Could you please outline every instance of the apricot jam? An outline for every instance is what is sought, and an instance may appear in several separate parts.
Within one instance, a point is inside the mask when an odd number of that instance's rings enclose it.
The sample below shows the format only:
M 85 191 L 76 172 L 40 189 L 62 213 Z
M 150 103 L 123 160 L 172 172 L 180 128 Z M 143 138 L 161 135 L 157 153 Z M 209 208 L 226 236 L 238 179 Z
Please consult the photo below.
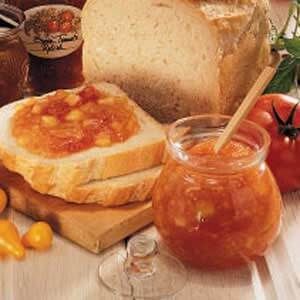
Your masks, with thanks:
M 134 112 L 134 108 L 128 102 L 127 98 L 121 97 L 108 97 L 104 95 L 92 86 L 88 86 L 76 93 L 68 91 L 60 90 L 39 100 L 35 98 L 28 101 L 18 109 L 13 118 L 12 123 L 12 133 L 18 144 L 33 153 L 49 158 L 56 158 L 61 157 L 93 147 L 108 147 L 115 143 L 123 142 L 138 132 L 139 128 L 139 124 Z
M 168 146 L 170 157 L 156 185 L 153 196 L 154 222 L 163 240 L 173 253 L 182 260 L 196 267 L 215 268 L 226 268 L 244 264 L 264 254 L 266 250 L 277 236 L 279 232 L 281 212 L 281 196 L 275 180 L 265 162 L 265 158 L 270 141 L 268 134 L 262 128 L 248 121 L 244 121 L 236 135 L 219 153 L 215 154 L 213 148 L 217 138 L 223 130 L 229 118 L 224 116 L 206 115 L 179 120 L 172 125 L 168 134 Z

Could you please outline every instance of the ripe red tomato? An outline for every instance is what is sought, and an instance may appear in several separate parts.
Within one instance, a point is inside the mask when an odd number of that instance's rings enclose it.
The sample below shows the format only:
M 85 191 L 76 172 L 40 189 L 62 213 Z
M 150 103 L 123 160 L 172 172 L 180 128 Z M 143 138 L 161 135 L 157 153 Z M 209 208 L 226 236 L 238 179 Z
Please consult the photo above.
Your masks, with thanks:
M 72 29 L 72 23 L 68 21 L 66 21 L 62 23 L 61 24 L 59 28 L 60 32 L 65 33 L 69 33 Z
M 48 30 L 50 33 L 54 33 L 58 32 L 59 25 L 57 21 L 53 20 L 51 21 L 49 21 L 47 25 Z
M 273 173 L 282 192 L 292 191 L 300 188 L 300 109 L 299 100 L 283 94 L 268 94 L 260 97 L 257 102 L 254 108 L 250 113 L 248 118 L 265 128 L 269 133 L 271 137 L 271 142 L 270 151 L 267 160 L 269 166 Z

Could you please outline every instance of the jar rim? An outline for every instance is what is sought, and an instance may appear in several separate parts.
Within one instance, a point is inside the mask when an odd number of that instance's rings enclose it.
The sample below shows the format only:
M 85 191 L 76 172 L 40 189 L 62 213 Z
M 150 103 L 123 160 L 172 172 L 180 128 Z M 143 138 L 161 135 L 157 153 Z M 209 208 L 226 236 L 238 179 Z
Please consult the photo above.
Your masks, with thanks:
M 255 145 L 252 145 L 255 150 L 248 155 L 240 157 L 227 159 L 223 159 L 220 161 L 215 160 L 208 163 L 206 158 L 194 154 L 188 153 L 183 145 L 183 140 L 176 140 L 176 130 L 181 127 L 187 130 L 191 130 L 190 122 L 200 122 L 205 120 L 205 119 L 218 122 L 221 121 L 222 125 L 218 125 L 210 127 L 209 126 L 210 132 L 203 134 L 202 141 L 204 137 L 216 137 L 220 136 L 231 118 L 231 116 L 219 114 L 204 114 L 193 116 L 180 119 L 171 124 L 167 132 L 167 144 L 169 152 L 174 159 L 180 163 L 181 163 L 205 173 L 216 173 L 221 174 L 234 173 L 246 168 L 254 166 L 265 160 L 271 141 L 271 139 L 267 131 L 259 125 L 249 120 L 243 120 L 238 130 L 244 130 L 247 132 L 251 131 L 259 135 L 260 142 Z M 232 138 L 240 140 L 246 145 L 247 134 L 235 133 Z M 182 137 L 186 136 L 186 137 L 185 142 L 188 138 L 193 139 L 193 135 L 186 135 L 188 132 L 183 132 Z M 201 132 L 197 137 L 197 138 L 201 138 Z
M 0 3 L 0 13 L 6 12 L 16 17 L 17 21 L 19 24 L 17 27 L 11 28 L 3 32 L 0 32 L 0 40 L 2 39 L 6 39 L 14 36 L 19 33 L 23 24 L 25 20 L 25 16 L 24 12 L 20 9 L 12 5 L 7 4 L 3 3 Z

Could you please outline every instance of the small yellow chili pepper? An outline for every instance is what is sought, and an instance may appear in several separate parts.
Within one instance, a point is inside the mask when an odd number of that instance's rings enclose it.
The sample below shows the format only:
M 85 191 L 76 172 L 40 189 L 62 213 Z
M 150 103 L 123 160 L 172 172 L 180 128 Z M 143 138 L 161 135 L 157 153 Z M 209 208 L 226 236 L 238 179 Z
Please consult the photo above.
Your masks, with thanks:
M 7 205 L 7 196 L 5 192 L 0 187 L 0 213 L 2 213 L 5 209 Z
M 46 250 L 50 248 L 52 244 L 53 234 L 53 232 L 51 228 L 47 223 L 43 222 L 37 222 L 32 225 L 29 229 L 27 233 L 23 236 L 22 241 L 23 245 L 28 248 L 33 248 L 37 250 Z
M 20 238 L 19 233 L 15 225 L 8 220 L 0 220 L 0 252 L 1 256 L 12 255 L 17 259 L 23 259 L 25 256 L 25 249 L 21 242 Z

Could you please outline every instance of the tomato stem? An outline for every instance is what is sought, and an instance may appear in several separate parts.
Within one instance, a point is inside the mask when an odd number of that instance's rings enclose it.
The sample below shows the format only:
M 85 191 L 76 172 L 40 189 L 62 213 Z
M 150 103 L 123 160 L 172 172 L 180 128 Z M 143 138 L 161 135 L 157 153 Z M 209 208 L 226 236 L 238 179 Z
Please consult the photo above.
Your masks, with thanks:
M 276 121 L 278 125 L 278 133 L 285 136 L 289 137 L 291 139 L 296 139 L 298 136 L 300 132 L 300 128 L 296 128 L 293 123 L 294 123 L 294 121 L 296 110 L 298 106 L 299 102 L 296 103 L 293 107 L 286 121 L 283 121 L 279 115 L 274 105 L 274 102 L 272 102 L 272 110 Z

